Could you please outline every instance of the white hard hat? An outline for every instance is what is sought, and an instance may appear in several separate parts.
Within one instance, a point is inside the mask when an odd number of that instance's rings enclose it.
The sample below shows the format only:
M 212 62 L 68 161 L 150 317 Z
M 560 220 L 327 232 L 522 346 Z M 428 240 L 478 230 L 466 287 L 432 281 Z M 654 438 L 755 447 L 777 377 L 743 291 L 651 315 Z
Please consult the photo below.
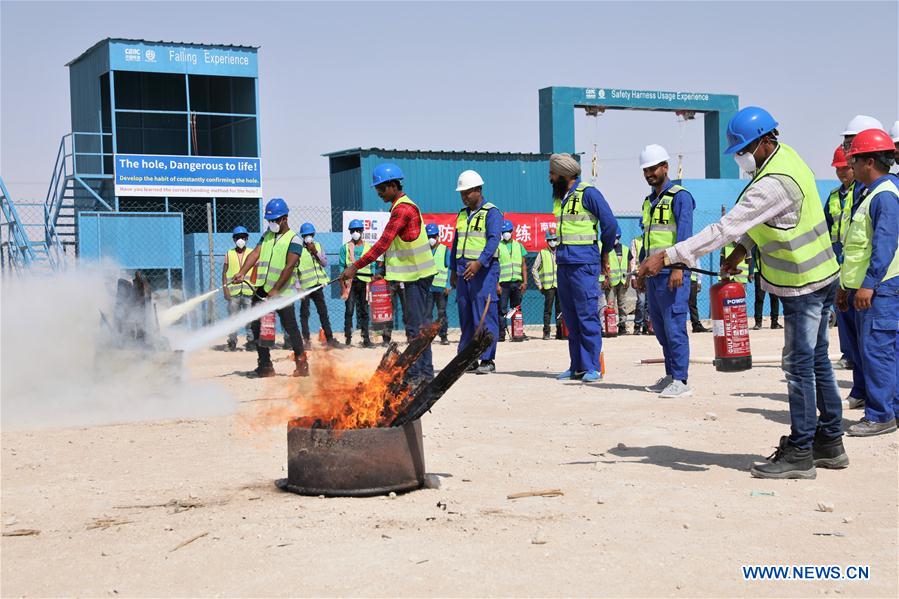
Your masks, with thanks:
M 656 144 L 650 144 L 643 149 L 640 154 L 640 167 L 645 168 L 656 165 L 669 160 L 669 155 L 663 146 Z
M 899 143 L 899 120 L 897 120 L 891 128 L 889 132 L 893 142 L 895 143 Z
M 884 128 L 880 121 L 876 118 L 864 115 L 857 115 L 852 118 L 841 135 L 845 136 L 850 135 L 855 135 L 864 130 L 871 129 L 879 129 L 883 130 Z
M 475 170 L 465 170 L 459 176 L 456 191 L 459 192 L 482 186 L 485 184 L 481 176 Z

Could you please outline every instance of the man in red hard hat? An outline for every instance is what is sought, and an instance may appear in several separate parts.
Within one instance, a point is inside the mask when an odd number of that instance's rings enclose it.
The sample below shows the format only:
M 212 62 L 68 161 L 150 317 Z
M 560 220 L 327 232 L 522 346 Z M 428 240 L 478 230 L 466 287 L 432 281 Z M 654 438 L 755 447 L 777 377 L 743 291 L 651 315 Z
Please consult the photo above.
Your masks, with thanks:
M 852 167 L 848 165 L 843 147 L 839 145 L 834 151 L 832 165 L 835 169 L 840 185 L 832 190 L 829 195 L 825 207 L 825 216 L 831 239 L 832 246 L 838 262 L 842 262 L 842 233 L 843 213 L 851 211 L 855 184 Z M 853 369 L 852 350 L 854 343 L 854 324 L 848 323 L 849 319 L 845 312 L 836 310 L 836 319 L 839 336 L 841 358 L 838 365 L 846 369 Z
M 895 431 L 899 407 L 899 269 L 899 190 L 889 171 L 895 161 L 895 147 L 888 133 L 880 129 L 868 129 L 860 132 L 855 136 L 847 153 L 849 165 L 853 167 L 855 178 L 866 186 L 859 201 L 852 206 L 851 214 L 843 216 L 843 261 L 840 272 L 841 287 L 837 296 L 837 306 L 844 311 L 853 305 L 857 334 L 854 355 L 861 367 L 865 379 L 866 397 L 864 418 L 847 429 L 847 434 L 854 436 L 873 436 Z

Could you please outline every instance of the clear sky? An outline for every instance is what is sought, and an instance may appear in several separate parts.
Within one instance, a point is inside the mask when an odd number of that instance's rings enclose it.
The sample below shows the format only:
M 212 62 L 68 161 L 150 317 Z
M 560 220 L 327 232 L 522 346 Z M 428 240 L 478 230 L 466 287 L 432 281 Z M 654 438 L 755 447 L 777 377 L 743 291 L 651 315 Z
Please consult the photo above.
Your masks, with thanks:
M 755 104 L 769 109 L 781 123 L 782 140 L 796 147 L 820 178 L 833 178 L 830 159 L 845 124 L 857 112 L 878 117 L 887 127 L 899 117 L 899 14 L 895 2 L 497 2 L 416 3 L 188 2 L 1 2 L 0 11 L 0 172 L 15 199 L 44 199 L 60 137 L 70 130 L 68 74 L 64 64 L 104 37 L 259 45 L 263 181 L 266 197 L 282 195 L 294 205 L 329 205 L 327 160 L 320 153 L 357 146 L 538 152 L 538 88 L 556 85 L 739 94 L 741 106 Z M 681 127 L 670 113 L 618 112 L 595 119 L 577 115 L 577 149 L 591 155 L 597 142 L 601 167 L 598 184 L 618 212 L 635 212 L 646 191 L 636 157 L 647 143 L 662 143 L 673 153 L 684 151 L 686 178 L 704 177 L 701 117 Z

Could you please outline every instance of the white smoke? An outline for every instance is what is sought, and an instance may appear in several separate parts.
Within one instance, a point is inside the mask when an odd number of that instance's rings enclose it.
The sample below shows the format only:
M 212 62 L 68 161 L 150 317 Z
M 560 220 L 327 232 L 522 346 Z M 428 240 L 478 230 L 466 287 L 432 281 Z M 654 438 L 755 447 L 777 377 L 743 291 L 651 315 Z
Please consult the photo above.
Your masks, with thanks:
M 136 346 L 114 347 L 109 343 L 111 334 L 102 322 L 101 311 L 111 322 L 118 277 L 130 278 L 111 265 L 80 266 L 52 275 L 30 275 L 24 278 L 4 277 L 0 298 L 0 422 L 3 430 L 77 426 L 144 420 L 202 417 L 233 412 L 236 402 L 224 389 L 211 383 L 191 381 L 181 363 L 183 355 L 170 351 L 146 351 Z

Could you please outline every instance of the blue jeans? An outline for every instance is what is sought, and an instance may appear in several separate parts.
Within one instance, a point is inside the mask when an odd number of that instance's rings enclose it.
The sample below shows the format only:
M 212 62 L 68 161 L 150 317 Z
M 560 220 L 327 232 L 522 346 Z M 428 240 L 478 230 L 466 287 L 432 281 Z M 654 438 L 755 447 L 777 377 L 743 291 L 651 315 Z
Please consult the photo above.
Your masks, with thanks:
M 643 324 L 648 324 L 647 320 L 648 318 L 646 297 L 645 292 L 638 291 L 636 294 L 636 304 L 634 320 L 635 330 L 639 327 L 645 326 Z
M 434 276 L 430 276 L 414 281 L 404 283 L 405 291 L 405 306 L 406 310 L 403 316 L 407 338 L 410 342 L 418 336 L 421 330 L 431 325 L 429 306 L 432 280 Z M 430 345 L 412 365 L 407 372 L 407 378 L 411 380 L 421 379 L 429 381 L 434 378 L 434 370 L 432 360 L 432 351 Z
M 834 438 L 842 435 L 842 407 L 839 393 L 829 358 L 829 314 L 834 298 L 837 281 L 812 293 L 794 297 L 780 297 L 783 306 L 785 343 L 783 351 L 782 365 L 787 381 L 791 423 L 790 444 L 800 449 L 810 448 L 817 428 L 821 429 L 825 437 Z

